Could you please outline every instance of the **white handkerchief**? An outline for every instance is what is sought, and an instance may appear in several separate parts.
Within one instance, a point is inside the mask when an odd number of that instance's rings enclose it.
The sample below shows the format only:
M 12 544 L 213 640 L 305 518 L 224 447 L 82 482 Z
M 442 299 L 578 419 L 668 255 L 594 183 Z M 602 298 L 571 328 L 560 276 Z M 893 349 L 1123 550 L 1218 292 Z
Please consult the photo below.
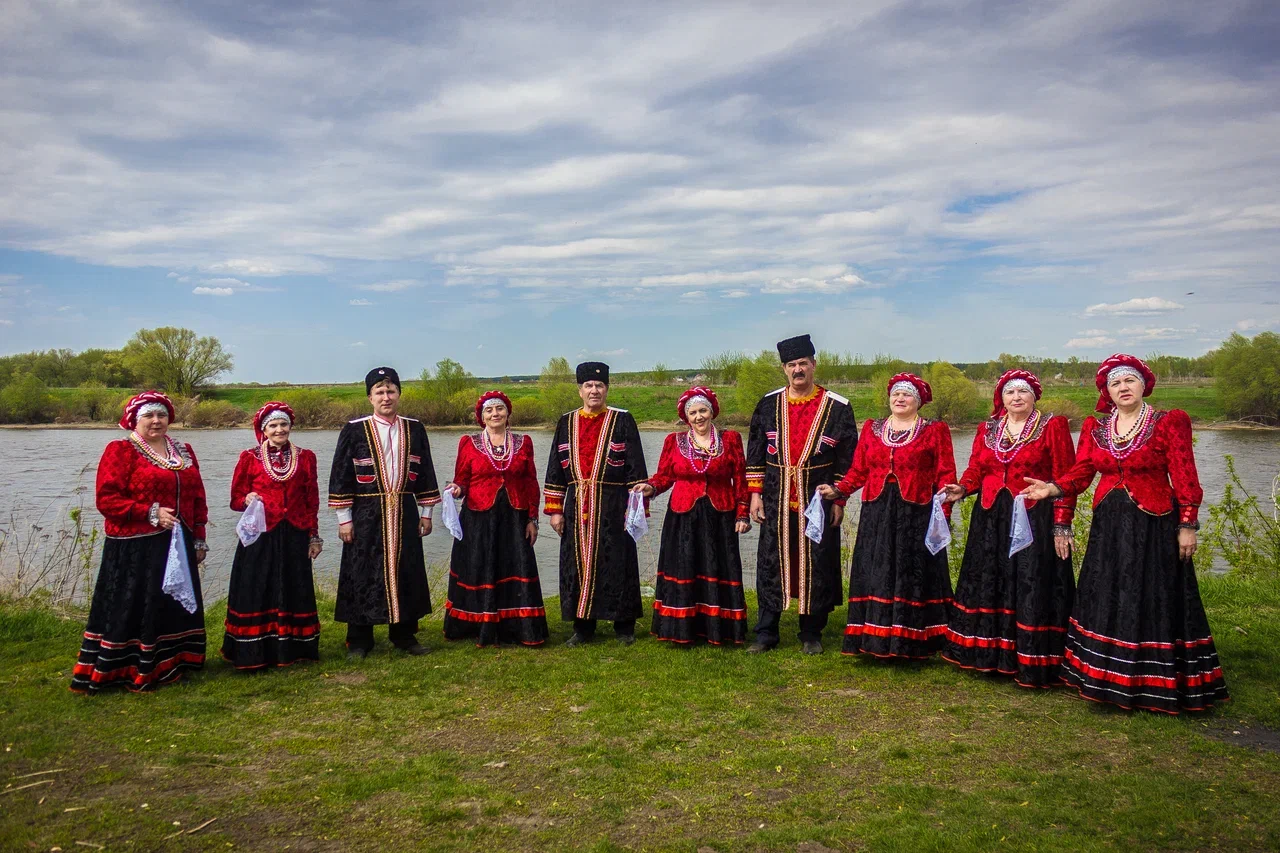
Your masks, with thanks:
M 933 498 L 930 522 L 925 537 L 925 544 L 930 554 L 936 555 L 948 546 L 952 540 L 950 525 L 945 513 L 944 506 L 945 491 L 940 491 Z
M 1030 546 L 1033 542 L 1034 538 L 1025 505 L 1026 499 L 1022 494 L 1014 497 L 1012 516 L 1009 557 Z
M 628 534 L 638 543 L 643 536 L 647 533 L 648 525 L 644 504 L 644 496 L 638 492 L 629 492 L 625 529 Z
M 265 508 L 260 500 L 254 499 L 248 505 L 236 525 L 237 536 L 242 544 L 247 547 L 255 543 L 266 529 Z
M 185 542 L 181 524 L 175 524 L 172 530 L 171 541 L 161 589 L 181 604 L 188 613 L 195 613 L 197 607 L 189 560 L 185 547 Z
M 816 490 L 804 513 L 806 521 L 804 533 L 813 542 L 820 543 L 823 536 L 825 524 L 825 508 L 821 497 Z
M 442 522 L 455 540 L 460 540 L 464 537 L 458 509 L 452 494 L 444 492 L 442 502 Z

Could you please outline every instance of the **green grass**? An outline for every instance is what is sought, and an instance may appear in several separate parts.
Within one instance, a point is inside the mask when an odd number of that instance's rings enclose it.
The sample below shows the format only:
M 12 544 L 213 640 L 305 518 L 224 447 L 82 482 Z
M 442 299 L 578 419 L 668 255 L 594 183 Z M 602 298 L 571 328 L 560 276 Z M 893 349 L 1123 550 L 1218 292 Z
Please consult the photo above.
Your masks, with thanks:
M 236 673 L 214 656 L 205 671 L 153 695 L 77 696 L 66 690 L 83 623 L 24 606 L 0 607 L 0 771 L 9 787 L 50 778 L 53 783 L 0 795 L 0 849 L 78 849 L 77 840 L 119 849 L 371 849 L 796 850 L 805 841 L 839 850 L 1272 850 L 1280 848 L 1280 755 L 1229 744 L 1234 729 L 1280 727 L 1280 585 L 1205 576 L 1202 587 L 1234 700 L 1213 715 L 1179 717 L 1115 712 L 1057 691 L 1029 691 L 997 679 L 969 676 L 941 662 L 901 668 L 837 655 L 801 656 L 793 638 L 794 616 L 784 620 L 784 647 L 758 658 L 731 648 L 676 649 L 646 638 L 627 650 L 604 638 L 578 651 L 562 647 L 568 633 L 557 619 L 547 648 L 486 650 L 442 642 L 438 621 L 426 621 L 421 636 L 438 650 L 424 659 L 393 655 L 383 643 L 363 665 L 347 664 L 330 602 L 323 604 L 322 661 L 257 676 Z M 212 646 L 221 641 L 222 604 L 207 614 Z M 199 833 L 164 839 L 215 818 Z M 64 773 L 15 778 L 53 768 Z M 839 645 L 834 623 L 827 644 Z

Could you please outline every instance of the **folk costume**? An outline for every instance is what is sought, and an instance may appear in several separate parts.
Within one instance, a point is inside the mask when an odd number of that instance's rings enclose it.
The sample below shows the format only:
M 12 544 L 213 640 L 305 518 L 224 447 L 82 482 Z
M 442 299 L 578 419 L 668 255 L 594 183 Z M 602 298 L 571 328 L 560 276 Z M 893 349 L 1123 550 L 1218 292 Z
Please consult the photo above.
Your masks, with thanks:
M 1074 498 L 1025 503 L 1034 539 L 1030 546 L 1009 556 L 1014 496 L 1026 486 L 1026 477 L 1050 481 L 1067 473 L 1074 461 L 1069 426 L 1065 418 L 1034 409 L 1016 436 L 1009 430 L 1002 395 L 1007 384 L 1020 382 L 1039 399 L 1043 390 L 1037 377 L 1025 370 L 1010 370 L 996 384 L 992 417 L 978 426 L 968 465 L 959 482 L 968 495 L 981 494 L 972 514 L 942 657 L 961 668 L 1013 676 L 1019 686 L 1050 687 L 1061 683 L 1060 669 L 1067 622 L 1074 598 L 1074 578 L 1071 560 L 1056 555 L 1054 532 L 1069 532 L 1075 508 Z
M 266 529 L 252 545 L 237 544 L 230 577 L 222 656 L 238 669 L 247 670 L 287 666 L 299 660 L 317 660 L 320 630 L 309 550 L 312 543 L 321 543 L 318 534 L 319 495 L 316 454 L 290 443 L 276 449 L 263 433 L 267 423 L 281 419 L 293 424 L 293 409 L 279 401 L 266 403 L 254 416 L 253 426 L 258 446 L 242 451 L 233 473 L 230 506 L 233 511 L 245 512 L 249 493 L 257 493 L 265 511 Z
M 659 639 L 687 645 L 704 638 L 709 644 L 743 643 L 746 633 L 746 611 L 736 522 L 748 518 L 745 458 L 742 440 L 737 431 L 719 431 L 712 423 L 709 447 L 698 445 L 691 430 L 667 435 L 656 472 L 647 482 L 654 488 L 654 497 L 670 489 L 671 495 L 663 525 L 656 580 L 651 632 Z M 707 405 L 714 419 L 719 413 L 718 399 L 710 388 L 694 387 L 683 393 L 677 404 L 678 417 L 687 424 L 686 407 L 695 402 Z
M 104 518 L 105 543 L 83 639 L 71 683 L 71 690 L 88 694 L 119 687 L 140 693 L 179 680 L 184 670 L 199 670 L 205 662 L 206 639 L 196 551 L 203 551 L 208 513 L 204 488 L 197 459 L 190 445 L 177 443 L 166 435 L 167 454 L 158 454 L 136 430 L 139 416 L 155 408 L 166 410 L 172 423 L 174 412 L 171 400 L 161 393 L 150 391 L 135 396 L 127 403 L 119 425 L 130 433 L 126 438 L 109 442 L 101 457 L 96 478 L 96 506 Z M 194 601 L 192 613 L 174 596 L 164 590 L 166 570 L 175 531 L 160 529 L 159 508 L 174 509 L 179 519 Z
M 339 434 L 331 470 L 328 504 L 336 511 L 339 523 L 354 523 L 355 541 L 343 544 L 334 621 L 348 623 L 347 647 L 367 651 L 373 646 L 373 624 L 388 624 L 391 643 L 404 649 L 416 645 L 417 620 L 432 611 L 418 520 L 441 501 L 427 435 L 419 420 L 396 415 L 391 421 L 375 414 L 350 421 Z M 385 380 L 400 385 L 396 371 L 386 367 L 373 369 L 366 377 L 366 390 Z
M 599 619 L 612 620 L 619 637 L 633 637 L 635 620 L 643 615 L 636 544 L 624 528 L 629 489 L 648 477 L 637 424 L 629 411 L 609 406 L 595 415 L 580 409 L 561 416 L 556 427 L 544 482 L 544 512 L 548 515 L 564 514 L 564 532 L 560 544 L 560 598 L 562 619 L 573 620 L 575 633 L 590 639 Z M 608 383 L 609 370 L 606 364 L 590 362 L 577 366 L 578 384 L 593 380 Z
M 537 524 L 539 488 L 531 437 L 507 431 L 504 443 L 495 446 L 483 424 L 482 412 L 490 403 L 505 405 L 508 413 L 512 410 L 510 399 L 498 390 L 484 393 L 476 403 L 476 416 L 482 427 L 480 433 L 460 437 L 453 483 L 462 490 L 463 504 L 459 513 L 464 537 L 453 544 L 443 631 L 447 639 L 475 638 L 479 647 L 504 642 L 534 646 L 543 644 L 549 635 L 534 550 L 525 533 L 529 523 Z
M 934 494 L 957 478 L 951 434 L 946 423 L 917 416 L 915 426 L 902 432 L 894 431 L 888 418 L 865 421 L 850 470 L 835 487 L 845 497 L 863 488 L 859 523 L 850 569 L 848 616 L 842 650 L 846 654 L 864 653 L 882 658 L 925 659 L 942 649 L 952 591 L 946 549 L 931 555 L 925 544 Z M 889 380 L 889 393 L 904 387 L 924 406 L 932 400 L 931 386 L 921 378 L 905 372 Z
M 829 615 L 843 597 L 841 570 L 841 532 L 828 524 L 819 544 L 805 537 L 802 514 L 820 484 L 832 485 L 849 469 L 857 442 L 857 428 L 854 413 L 847 399 L 818 385 L 806 399 L 791 400 L 785 387 L 769 393 L 758 403 L 751 420 L 747 452 L 747 491 L 762 495 L 765 519 L 758 544 L 756 581 L 759 611 L 756 629 L 757 641 L 768 648 L 777 644 L 780 614 L 796 600 L 802 642 L 819 641 Z M 778 343 L 779 356 L 784 363 L 816 354 L 807 334 Z
M 1102 474 L 1094 494 L 1094 515 L 1066 640 L 1064 678 L 1084 698 L 1124 707 L 1171 713 L 1205 710 L 1229 697 L 1191 559 L 1180 559 L 1178 528 L 1198 529 L 1198 509 L 1203 495 L 1194 460 L 1190 419 L 1182 410 L 1157 411 L 1144 402 L 1134 428 L 1124 435 L 1117 435 L 1114 407 L 1106 389 L 1109 376 L 1119 371 L 1130 372 L 1144 380 L 1143 396 L 1149 396 L 1157 380 L 1146 364 L 1134 356 L 1117 354 L 1104 361 L 1097 374 L 1100 415 L 1087 418 L 1082 427 L 1074 468 L 1054 481 L 1068 495 L 1086 490 L 1096 474 Z

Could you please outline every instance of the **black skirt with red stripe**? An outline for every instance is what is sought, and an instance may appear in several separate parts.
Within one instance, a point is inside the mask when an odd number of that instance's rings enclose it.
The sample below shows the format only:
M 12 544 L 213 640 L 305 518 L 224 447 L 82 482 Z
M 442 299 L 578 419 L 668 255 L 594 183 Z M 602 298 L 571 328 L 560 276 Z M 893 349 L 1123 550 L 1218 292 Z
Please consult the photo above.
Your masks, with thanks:
M 848 616 L 842 650 L 846 654 L 864 653 L 883 658 L 925 659 L 943 648 L 952 591 L 946 550 L 931 556 L 924 543 L 932 506 L 905 502 L 895 482 L 889 482 L 877 500 L 862 503 L 850 573 Z
M 320 630 L 309 550 L 310 533 L 282 520 L 272 529 L 264 533 L 250 546 L 237 545 L 230 576 L 222 656 L 238 669 L 247 670 L 287 666 L 298 661 L 317 660 Z
M 659 639 L 680 644 L 690 644 L 704 639 L 711 644 L 742 644 L 746 636 L 747 624 L 738 536 L 735 530 L 736 514 L 732 511 L 720 512 L 703 496 L 686 513 L 668 512 L 664 518 L 656 578 L 651 633 Z
M 529 513 L 511 508 L 505 489 L 500 489 L 490 510 L 474 511 L 463 505 L 459 512 L 464 537 L 453 544 L 443 630 L 446 639 L 475 638 L 478 646 L 512 642 L 534 647 L 545 642 L 549 635 L 534 549 L 525 536 Z
M 1020 686 L 1047 687 L 1062 684 L 1061 670 L 1067 623 L 1074 600 L 1074 578 L 1071 560 L 1058 558 L 1054 547 L 1052 502 L 1040 501 L 1028 513 L 1035 542 L 1010 558 L 1009 554 L 1013 496 L 1002 489 L 989 511 L 979 504 L 974 507 L 947 630 L 947 643 L 941 657 L 963 668 L 1013 676 Z
M 181 604 L 161 589 L 172 535 L 164 532 L 142 537 L 106 540 L 78 661 L 74 668 L 71 690 L 88 694 L 118 687 L 139 693 L 179 680 L 185 670 L 198 670 L 204 665 L 206 644 L 199 570 L 191 572 L 197 603 L 196 611 L 188 614 Z M 183 527 L 189 563 L 195 569 L 194 538 L 189 530 Z
M 1115 489 L 1096 507 L 1081 573 L 1077 603 L 1070 620 L 1065 653 L 1064 678 L 1085 698 L 1123 707 L 1171 713 L 1205 710 L 1229 697 L 1201 597 L 1192 561 L 1178 558 L 1176 511 L 1158 517 L 1142 511 L 1123 489 Z

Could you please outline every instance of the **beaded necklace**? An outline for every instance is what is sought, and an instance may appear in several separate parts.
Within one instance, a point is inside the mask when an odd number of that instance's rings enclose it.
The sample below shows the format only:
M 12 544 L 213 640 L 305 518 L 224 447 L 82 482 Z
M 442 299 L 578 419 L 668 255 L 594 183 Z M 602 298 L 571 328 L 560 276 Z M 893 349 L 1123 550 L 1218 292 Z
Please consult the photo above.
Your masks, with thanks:
M 167 470 L 179 470 L 185 466 L 185 462 L 176 444 L 167 434 L 164 436 L 168 452 L 167 456 L 163 457 L 155 451 L 147 441 L 134 430 L 129 436 L 130 440 L 138 451 L 153 464 Z
M 496 471 L 505 472 L 511 465 L 515 454 L 513 450 L 509 432 L 504 431 L 504 443 L 500 446 L 493 445 L 487 429 L 481 432 L 481 450 Z
M 1129 430 L 1122 436 L 1117 434 L 1118 413 L 1113 413 L 1108 422 L 1105 432 L 1107 449 L 1116 460 L 1123 460 L 1145 444 L 1153 431 L 1154 423 L 1154 409 L 1148 404 L 1143 402 L 1136 420 Z
M 699 474 L 704 474 L 710 466 L 713 459 L 720 455 L 722 448 L 720 437 L 717 428 L 712 424 L 710 434 L 711 443 L 706 449 L 696 444 L 691 430 L 683 435 L 684 441 L 677 441 L 678 448 L 688 461 L 695 472 Z
M 297 470 L 299 453 L 293 452 L 291 444 L 287 444 L 276 454 L 283 458 L 283 466 L 277 466 L 270 451 L 270 439 L 263 441 L 260 451 L 262 465 L 269 478 L 275 482 L 284 482 L 290 479 Z
M 890 425 L 892 419 L 886 418 L 883 423 L 880 436 L 883 443 L 891 448 L 898 448 L 910 444 L 919 435 L 923 428 L 923 419 L 918 416 L 912 426 L 905 430 L 893 430 Z
M 999 421 L 997 438 L 992 448 L 995 456 L 1003 464 L 1008 464 L 1014 460 L 1022 448 L 1028 444 L 1038 433 L 1038 429 L 1042 416 L 1040 411 L 1036 410 L 1033 417 L 1028 418 L 1023 424 L 1017 436 L 1011 436 L 1008 429 L 1008 416 L 1007 412 Z

